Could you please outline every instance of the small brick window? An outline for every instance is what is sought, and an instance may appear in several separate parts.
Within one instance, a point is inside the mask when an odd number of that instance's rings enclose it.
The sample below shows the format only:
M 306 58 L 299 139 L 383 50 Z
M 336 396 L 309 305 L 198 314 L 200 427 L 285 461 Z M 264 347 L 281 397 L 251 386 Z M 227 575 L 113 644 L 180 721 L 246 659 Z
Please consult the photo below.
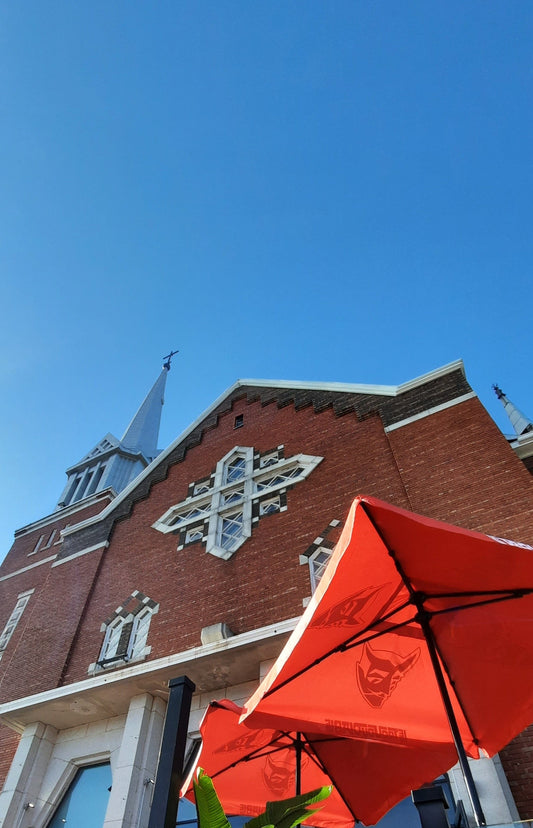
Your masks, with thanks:
M 40 550 L 45 537 L 43 533 L 38 539 L 32 551 L 27 554 L 31 555 L 35 554 L 40 551 Z
M 185 543 L 188 544 L 199 541 L 203 541 L 203 531 L 200 529 L 194 528 L 189 530 L 186 534 L 185 539 Z
M 0 660 L 16 627 L 17 626 L 34 590 L 33 589 L 19 595 L 15 606 L 0 636 Z
M 259 508 L 259 512 L 260 516 L 270 515 L 280 511 L 281 507 L 281 501 L 279 495 L 261 502 Z
M 234 425 L 234 429 L 238 429 L 244 425 L 244 414 L 240 414 L 235 416 Z
M 304 553 L 300 555 L 300 563 L 309 567 L 311 590 L 314 593 L 325 571 L 333 553 L 335 546 L 339 539 L 343 524 L 337 519 L 330 522 Z
M 333 550 L 323 547 L 319 547 L 309 558 L 309 562 L 311 586 L 312 591 L 314 593 L 331 557 Z

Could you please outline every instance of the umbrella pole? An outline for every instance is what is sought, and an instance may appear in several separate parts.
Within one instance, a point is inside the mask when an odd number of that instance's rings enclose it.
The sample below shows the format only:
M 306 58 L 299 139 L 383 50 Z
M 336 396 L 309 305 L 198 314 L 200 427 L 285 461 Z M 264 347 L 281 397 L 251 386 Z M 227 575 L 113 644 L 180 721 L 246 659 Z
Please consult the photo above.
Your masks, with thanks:
M 295 745 L 296 757 L 296 794 L 298 797 L 301 793 L 301 771 L 302 749 L 302 742 L 301 733 L 297 731 L 297 736 Z
M 477 826 L 486 826 L 486 821 L 466 754 L 453 708 L 442 670 L 432 630 L 429 621 L 429 614 L 422 609 L 418 614 L 417 619 L 422 626 L 434 670 L 450 727 L 459 759 L 459 763 L 463 774 L 466 786 L 473 810 Z

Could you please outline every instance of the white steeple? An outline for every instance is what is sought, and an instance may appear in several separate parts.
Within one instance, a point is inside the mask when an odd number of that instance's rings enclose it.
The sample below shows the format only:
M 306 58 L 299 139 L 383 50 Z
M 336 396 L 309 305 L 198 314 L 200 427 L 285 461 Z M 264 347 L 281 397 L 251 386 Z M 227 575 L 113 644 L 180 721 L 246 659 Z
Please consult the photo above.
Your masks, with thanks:
M 157 446 L 166 380 L 169 369 L 165 363 L 159 376 L 150 390 L 125 431 L 120 441 L 123 447 L 132 452 L 140 452 L 151 461 L 157 454 Z
M 92 495 L 104 489 L 110 489 L 116 494 L 123 490 L 158 454 L 157 446 L 166 379 L 171 366 L 171 359 L 177 350 L 167 355 L 160 374 L 128 426 L 121 440 L 109 433 L 87 454 L 77 463 L 66 471 L 68 478 L 65 488 L 57 504 L 57 508 L 62 508 Z
M 493 388 L 497 396 L 503 404 L 506 413 L 517 435 L 522 435 L 533 431 L 533 422 L 528 418 L 519 410 L 513 404 L 499 387 L 498 385 L 494 384 Z

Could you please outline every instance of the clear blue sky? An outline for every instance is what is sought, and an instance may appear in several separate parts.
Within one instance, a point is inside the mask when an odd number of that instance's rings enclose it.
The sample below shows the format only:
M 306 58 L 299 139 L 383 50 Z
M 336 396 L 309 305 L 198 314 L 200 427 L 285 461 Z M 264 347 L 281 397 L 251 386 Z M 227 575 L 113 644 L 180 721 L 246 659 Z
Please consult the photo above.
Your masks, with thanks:
M 211 0 L 73 2 L 24 0 L 0 7 L 0 199 L 2 496 L 0 500 L 0 556 L 9 548 L 14 530 L 52 510 L 65 483 L 64 469 L 82 457 L 108 430 L 120 437 L 171 347 L 180 349 L 169 378 L 160 442 L 163 448 L 239 377 L 399 384 L 462 356 L 471 385 L 502 428 L 507 422 L 490 386 L 496 380 L 519 407 L 533 417 L 531 322 L 533 6 L 530 0 L 418 2 L 387 0 Z

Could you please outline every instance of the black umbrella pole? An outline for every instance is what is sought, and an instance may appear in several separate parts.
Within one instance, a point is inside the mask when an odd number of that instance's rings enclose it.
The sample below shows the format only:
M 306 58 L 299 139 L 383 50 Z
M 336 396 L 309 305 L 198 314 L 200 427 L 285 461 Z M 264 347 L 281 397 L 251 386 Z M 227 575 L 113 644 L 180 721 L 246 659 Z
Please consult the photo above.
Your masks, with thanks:
M 296 794 L 298 797 L 301 793 L 301 772 L 302 750 L 302 740 L 301 735 L 298 731 L 296 742 Z
M 424 613 L 419 613 L 419 621 L 423 629 L 432 663 L 445 709 L 457 752 L 460 766 L 463 774 L 466 786 L 473 810 L 477 826 L 486 826 L 486 821 L 465 750 L 442 670 L 428 616 Z
M 180 787 L 183 781 L 183 767 L 186 745 L 191 701 L 195 686 L 186 675 L 170 680 L 169 685 L 170 691 L 162 737 L 160 754 L 148 824 L 148 828 L 175 828 L 177 817 Z

